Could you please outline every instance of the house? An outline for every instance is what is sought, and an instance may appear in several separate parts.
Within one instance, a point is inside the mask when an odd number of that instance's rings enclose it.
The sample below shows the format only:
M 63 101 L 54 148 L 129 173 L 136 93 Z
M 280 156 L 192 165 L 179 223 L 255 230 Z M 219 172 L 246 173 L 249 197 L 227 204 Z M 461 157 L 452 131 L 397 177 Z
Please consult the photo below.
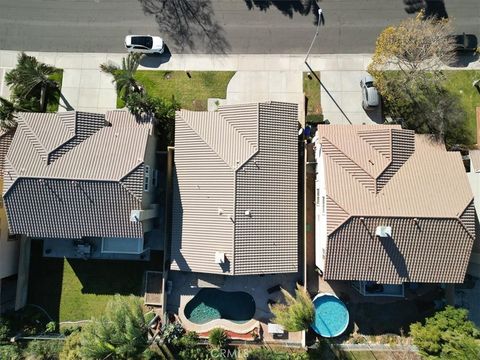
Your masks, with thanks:
M 478 215 L 480 212 L 480 150 L 469 150 L 469 170 L 467 174 L 468 178 L 472 191 L 474 195 L 474 201 L 476 212 L 476 232 L 480 231 Z M 468 269 L 468 273 L 476 277 L 480 277 L 480 237 L 476 235 L 476 240 L 474 244 L 472 252 Z M 477 108 L 477 116 L 480 120 L 480 108 Z
M 296 273 L 298 269 L 298 112 L 296 103 L 266 102 L 256 104 L 221 106 L 217 112 L 196 112 L 183 110 L 176 113 L 175 139 L 171 269 L 187 272 L 233 275 L 245 275 L 283 273 Z
M 404 283 L 463 283 L 475 237 L 475 211 L 472 192 L 469 186 L 460 154 L 456 152 L 447 152 L 443 145 L 395 125 L 356 125 L 352 126 L 332 125 L 319 125 L 315 139 L 316 176 L 316 264 L 326 281 L 350 281 L 364 295 L 379 294 L 403 296 Z
M 61 113 L 19 113 L 18 126 L 5 159 L 3 197 L 10 233 L 43 240 L 44 256 L 115 259 L 148 259 L 148 250 L 153 244 L 149 242 L 149 235 L 154 229 L 154 219 L 158 212 L 158 207 L 155 202 L 156 187 L 158 180 L 155 156 L 157 140 L 152 131 L 151 122 L 138 120 L 127 111 L 112 111 L 102 114 L 70 111 Z
M 0 204 L 0 313 L 10 310 L 15 308 L 16 282 L 18 268 L 19 248 L 20 243 L 18 238 L 9 234 L 6 214 L 3 201 Z M 13 137 L 13 132 L 6 132 L 0 129 L 0 174 L 3 174 L 3 170 L 5 158 Z M 0 175 L 0 184 L 3 183 L 3 176 Z

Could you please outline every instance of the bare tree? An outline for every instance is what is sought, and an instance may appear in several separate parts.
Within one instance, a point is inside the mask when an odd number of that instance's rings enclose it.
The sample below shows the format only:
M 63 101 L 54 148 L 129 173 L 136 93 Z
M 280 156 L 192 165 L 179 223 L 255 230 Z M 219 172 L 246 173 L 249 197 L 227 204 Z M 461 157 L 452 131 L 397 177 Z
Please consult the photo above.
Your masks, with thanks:
M 377 39 L 375 53 L 367 70 L 374 76 L 377 88 L 384 98 L 386 111 L 392 118 L 396 122 L 419 133 L 428 133 L 443 141 L 448 145 L 464 144 L 469 141 L 465 130 L 466 124 L 466 117 L 457 95 L 451 92 L 445 85 L 445 76 L 442 70 L 444 66 L 452 63 L 455 58 L 454 41 L 451 36 L 452 30 L 451 22 L 446 19 L 425 18 L 422 11 L 417 17 L 405 20 L 396 26 L 388 26 Z

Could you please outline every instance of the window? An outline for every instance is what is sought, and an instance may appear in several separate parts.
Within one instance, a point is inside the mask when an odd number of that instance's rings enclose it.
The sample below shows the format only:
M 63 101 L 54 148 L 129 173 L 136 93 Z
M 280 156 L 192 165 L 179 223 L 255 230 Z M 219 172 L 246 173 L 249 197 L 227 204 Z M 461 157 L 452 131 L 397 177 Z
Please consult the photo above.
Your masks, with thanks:
M 325 196 L 322 196 L 322 215 L 325 215 L 326 211 L 326 200 Z
M 320 189 L 316 189 L 316 204 L 319 205 L 320 203 Z
M 149 165 L 145 165 L 144 172 L 144 191 L 147 192 L 149 191 L 150 175 L 150 167 Z

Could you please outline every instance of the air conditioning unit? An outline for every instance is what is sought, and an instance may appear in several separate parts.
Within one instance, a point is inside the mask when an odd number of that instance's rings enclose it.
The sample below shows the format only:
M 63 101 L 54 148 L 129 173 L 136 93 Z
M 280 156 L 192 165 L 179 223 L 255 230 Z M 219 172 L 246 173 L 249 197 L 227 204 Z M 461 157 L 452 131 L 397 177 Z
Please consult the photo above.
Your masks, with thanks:
M 381 237 L 392 237 L 392 230 L 391 226 L 378 226 L 376 229 L 376 236 Z

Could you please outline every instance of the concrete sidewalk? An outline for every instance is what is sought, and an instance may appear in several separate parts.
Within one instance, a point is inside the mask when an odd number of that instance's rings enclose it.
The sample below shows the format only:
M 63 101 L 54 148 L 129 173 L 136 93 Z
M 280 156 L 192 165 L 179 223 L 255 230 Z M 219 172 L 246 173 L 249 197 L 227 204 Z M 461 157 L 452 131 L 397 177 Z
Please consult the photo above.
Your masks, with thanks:
M 303 110 L 303 93 L 301 73 L 308 71 L 302 55 L 212 55 L 190 54 L 164 54 L 160 56 L 149 56 L 143 59 L 140 69 L 144 70 L 217 71 L 238 71 L 229 86 L 227 102 L 233 103 L 253 101 L 278 100 L 298 102 Z M 126 53 L 119 54 L 36 52 L 27 52 L 43 62 L 64 69 L 62 92 L 64 99 L 61 104 L 61 110 L 70 109 L 101 112 L 116 108 L 116 94 L 110 76 L 100 72 L 99 64 L 110 61 L 119 64 Z M 370 54 L 337 54 L 333 55 L 310 55 L 308 62 L 313 69 L 321 72 L 321 80 L 324 86 L 321 90 L 321 103 L 325 118 L 334 123 L 349 123 L 338 107 L 339 105 L 350 120 L 354 123 L 377 121 L 378 114 L 366 114 L 361 107 L 360 78 L 366 69 L 371 58 Z M 0 69 L 8 69 L 16 65 L 17 51 L 0 51 Z M 5 96 L 7 89 L 2 85 L 4 71 L 0 70 L 0 95 Z M 478 60 L 461 69 L 480 69 L 480 61 Z

